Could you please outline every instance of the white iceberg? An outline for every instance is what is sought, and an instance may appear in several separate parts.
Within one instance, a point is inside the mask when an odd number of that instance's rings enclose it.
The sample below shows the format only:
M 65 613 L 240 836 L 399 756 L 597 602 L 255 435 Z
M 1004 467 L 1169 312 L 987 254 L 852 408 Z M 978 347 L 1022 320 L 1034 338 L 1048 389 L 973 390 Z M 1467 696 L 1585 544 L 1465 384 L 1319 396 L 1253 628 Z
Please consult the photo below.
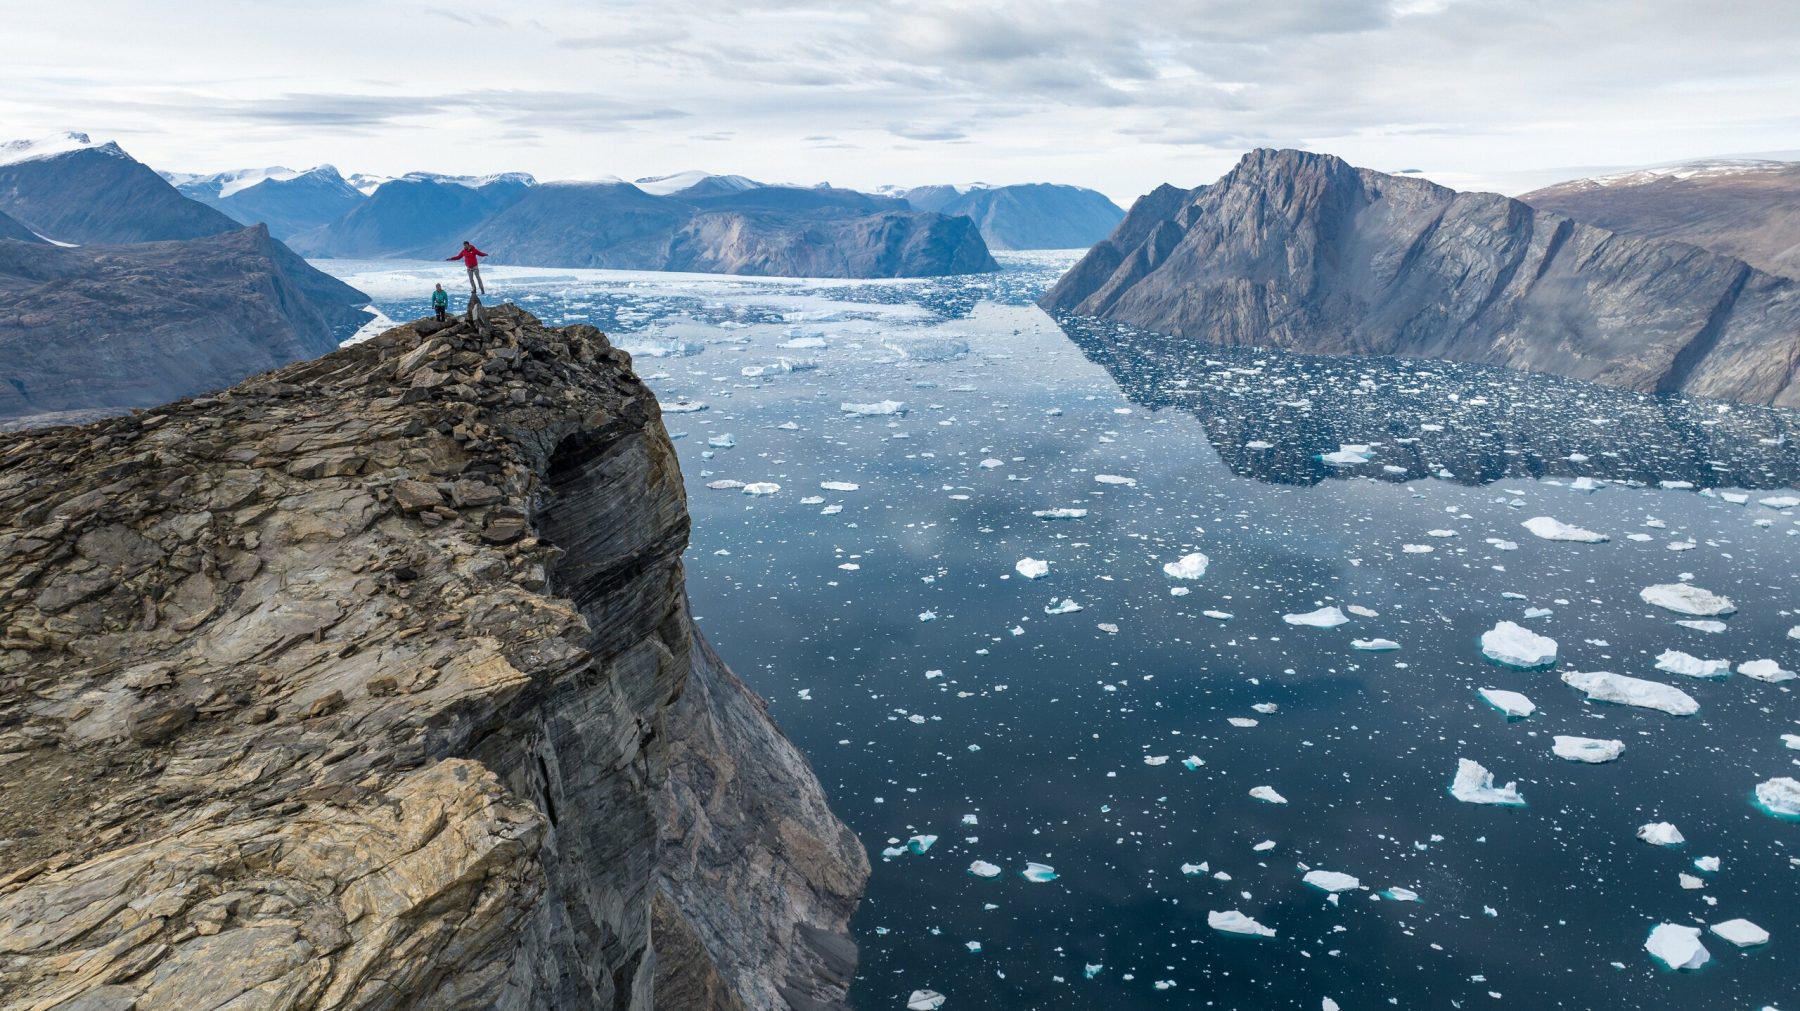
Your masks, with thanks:
M 1028 862 L 1025 870 L 1020 873 L 1026 880 L 1038 883 L 1046 883 L 1054 880 L 1058 877 L 1051 865 L 1034 862 Z
M 1625 748 L 1624 742 L 1618 740 L 1596 739 L 1582 737 L 1557 735 L 1554 740 L 1552 752 L 1558 757 L 1566 760 L 1595 764 L 1613 761 L 1621 756 Z
M 1677 846 L 1685 843 L 1685 838 L 1674 824 L 1667 822 L 1658 822 L 1641 825 L 1636 832 L 1636 838 L 1652 845 L 1661 846 Z
M 853 492 L 859 490 L 860 485 L 852 482 L 836 481 L 824 481 L 820 483 L 820 488 L 824 490 L 838 492 Z
M 1491 660 L 1514 668 L 1531 669 L 1553 665 L 1557 658 L 1557 644 L 1555 640 L 1538 634 L 1514 622 L 1503 621 L 1480 636 L 1480 651 Z
M 1162 567 L 1163 572 L 1172 579 L 1187 580 L 1199 579 L 1205 575 L 1209 562 L 1208 558 L 1204 553 L 1194 552 L 1185 555 L 1175 562 L 1165 563 Z
M 1509 782 L 1503 787 L 1495 787 L 1493 774 L 1478 763 L 1471 760 L 1459 758 L 1457 771 L 1449 788 L 1450 793 L 1455 799 L 1467 803 L 1512 806 L 1524 806 L 1525 801 L 1513 782 Z
M 1256 786 L 1249 791 L 1249 795 L 1258 800 L 1273 804 L 1286 804 L 1287 800 L 1270 786 Z
M 1508 690 L 1492 688 L 1479 689 L 1480 696 L 1490 705 L 1504 713 L 1508 718 L 1525 718 L 1535 713 L 1535 705 L 1523 694 Z
M 1380 638 L 1373 639 L 1354 639 L 1351 644 L 1354 649 L 1365 651 L 1391 651 L 1400 649 L 1400 644 L 1392 640 Z
M 665 414 L 669 413 L 678 414 L 702 412 L 710 407 L 705 401 L 680 401 L 661 405 L 661 411 Z
M 1339 450 L 1331 453 L 1323 454 L 1318 457 L 1322 462 L 1335 466 L 1353 466 L 1368 462 L 1374 455 L 1371 447 L 1364 444 L 1340 444 Z
M 1043 609 L 1046 615 L 1053 615 L 1073 613 L 1083 610 L 1082 606 L 1070 598 L 1064 598 L 1059 602 L 1055 602 Z
M 997 876 L 1002 872 L 1002 868 L 989 862 L 977 859 L 969 865 L 968 873 L 974 876 L 982 878 L 992 878 Z
M 1548 516 L 1538 516 L 1524 521 L 1521 525 L 1538 538 L 1546 540 L 1585 543 L 1601 543 L 1610 540 L 1607 536 L 1564 523 Z
M 1359 879 L 1352 875 L 1340 872 L 1320 870 L 1310 870 L 1303 877 L 1303 881 L 1307 884 L 1329 893 L 1333 893 L 1357 889 L 1361 886 Z
M 938 841 L 938 835 L 914 835 L 907 841 L 906 848 L 915 855 L 923 855 Z
M 1767 497 L 1758 500 L 1760 505 L 1777 510 L 1793 508 L 1800 505 L 1800 497 L 1783 495 Z
M 1709 930 L 1714 934 L 1739 947 L 1755 946 L 1767 943 L 1770 936 L 1767 931 L 1751 921 L 1741 918 L 1733 919 L 1710 925 Z
M 1276 937 L 1276 931 L 1263 925 L 1237 910 L 1229 911 L 1209 911 L 1206 919 L 1210 928 L 1224 932 L 1257 937 Z
M 1384 898 L 1394 901 L 1417 902 L 1419 898 L 1418 892 L 1399 886 L 1393 886 L 1380 893 Z
M 1080 508 L 1055 508 L 1044 510 L 1037 510 L 1031 514 L 1036 518 L 1050 520 L 1079 519 L 1088 515 L 1088 510 Z
M 840 402 L 840 411 L 846 414 L 858 416 L 872 416 L 903 415 L 907 412 L 903 402 L 890 400 L 884 400 L 878 402 L 870 403 Z
M 1710 634 L 1716 634 L 1726 632 L 1728 627 L 1724 622 L 1713 620 L 1676 620 L 1675 625 Z
M 746 483 L 741 490 L 742 494 L 754 496 L 764 496 L 776 494 L 780 491 L 781 487 L 778 483 L 770 482 Z
M 1666 650 L 1657 657 L 1656 669 L 1695 678 L 1709 678 L 1728 677 L 1731 671 L 1730 660 L 1704 660 L 1681 651 L 1673 650 Z
M 1337 606 L 1326 606 L 1311 612 L 1284 615 L 1283 621 L 1292 625 L 1325 628 L 1334 627 L 1345 623 L 1349 620 Z
M 1606 672 L 1581 672 L 1569 671 L 1560 676 L 1564 683 L 1584 692 L 1590 700 L 1657 710 L 1677 716 L 1691 715 L 1699 710 L 1698 702 L 1677 688 L 1659 683 Z
M 1028 557 L 1016 562 L 1015 569 L 1020 575 L 1028 579 L 1035 580 L 1047 576 L 1049 571 L 1049 562 Z
M 1136 479 L 1123 476 L 1108 474 L 1096 474 L 1094 480 L 1098 483 L 1131 487 L 1135 487 L 1137 483 Z
M 723 433 L 710 437 L 707 441 L 708 445 L 715 448 L 733 448 L 736 444 L 733 435 L 729 433 Z
M 720 479 L 708 483 L 707 488 L 715 490 L 737 490 L 745 487 L 745 482 L 727 479 Z
M 1733 614 L 1736 609 L 1730 599 L 1684 582 L 1672 584 L 1657 584 L 1640 590 L 1640 599 L 1652 605 L 1681 614 L 1704 618 Z
M 1737 667 L 1738 673 L 1757 680 L 1772 683 L 1778 683 L 1794 679 L 1798 676 L 1793 672 L 1783 668 L 1774 659 L 1760 659 L 1744 662 Z
M 908 1011 L 936 1011 L 944 1006 L 947 999 L 944 995 L 928 989 L 913 991 L 909 997 L 906 1007 Z
M 1754 795 L 1758 804 L 1767 812 L 1778 816 L 1790 818 L 1800 818 L 1800 781 L 1790 777 L 1776 777 L 1755 786 Z
M 1710 953 L 1699 940 L 1701 932 L 1698 928 L 1674 924 L 1663 923 L 1654 927 L 1644 944 L 1645 949 L 1658 961 L 1668 968 L 1676 970 L 1695 970 L 1706 964 L 1711 958 Z

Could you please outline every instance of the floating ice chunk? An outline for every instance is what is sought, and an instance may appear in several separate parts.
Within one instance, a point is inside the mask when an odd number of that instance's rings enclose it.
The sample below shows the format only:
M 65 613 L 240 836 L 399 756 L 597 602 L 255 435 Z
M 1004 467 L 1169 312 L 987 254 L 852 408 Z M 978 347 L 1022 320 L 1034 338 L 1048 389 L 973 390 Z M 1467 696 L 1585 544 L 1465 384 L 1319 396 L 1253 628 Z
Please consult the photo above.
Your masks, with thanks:
M 1606 672 L 1581 672 L 1569 671 L 1560 676 L 1564 683 L 1584 692 L 1589 700 L 1653 709 L 1677 716 L 1691 715 L 1699 710 L 1698 702 L 1677 688 L 1659 683 Z
M 1267 715 L 1278 711 L 1278 704 L 1274 703 L 1257 703 L 1252 705 L 1252 709 L 1261 714 Z
M 1272 840 L 1265 840 L 1256 844 L 1252 847 L 1255 852 L 1265 852 L 1274 848 L 1277 844 Z
M 1647 587 L 1640 591 L 1640 598 L 1647 603 L 1678 613 L 1698 617 L 1713 617 L 1732 614 L 1737 609 L 1729 599 L 1683 582 L 1674 584 L 1660 584 Z
M 1788 509 L 1800 506 L 1800 497 L 1785 495 L 1766 497 L 1758 500 L 1761 505 L 1775 510 Z
M 788 421 L 775 426 L 778 430 L 787 431 L 795 431 L 800 430 L 798 424 L 792 421 Z
M 1767 943 L 1770 936 L 1767 931 L 1751 921 L 1741 918 L 1733 919 L 1710 925 L 1709 930 L 1714 934 L 1739 947 L 1755 946 Z
M 1081 508 L 1055 508 L 1035 511 L 1031 514 L 1036 518 L 1048 520 L 1055 520 L 1078 519 L 1087 516 L 1089 511 Z
M 1053 615 L 1073 613 L 1083 610 L 1082 606 L 1070 598 L 1064 598 L 1059 602 L 1055 602 L 1043 609 L 1046 615 Z
M 758 482 L 744 485 L 741 492 L 746 495 L 757 496 L 766 496 L 778 493 L 782 487 L 777 483 L 771 482 Z
M 842 504 L 834 503 L 824 506 L 820 511 L 820 515 L 835 515 L 841 513 L 843 509 Z
M 1624 742 L 1617 740 L 1595 739 L 1582 737 L 1558 735 L 1554 737 L 1553 752 L 1557 757 L 1567 760 L 1595 764 L 1613 761 L 1621 756 L 1625 748 Z
M 666 414 L 672 413 L 677 414 L 694 413 L 707 410 L 709 406 L 705 401 L 679 401 L 661 405 L 661 411 Z
M 1744 662 L 1737 667 L 1738 673 L 1767 683 L 1777 683 L 1795 679 L 1797 675 L 1791 671 L 1781 668 L 1778 662 L 1772 659 L 1760 659 Z
M 1706 884 L 1705 880 L 1697 876 L 1678 871 L 1678 883 L 1681 888 L 1685 890 L 1700 890 L 1704 888 Z
M 1532 607 L 1525 610 L 1523 616 L 1527 619 L 1531 619 L 1548 616 L 1554 613 L 1552 609 L 1546 608 Z
M 978 941 L 969 941 L 964 943 L 966 948 L 970 953 L 980 953 L 982 949 L 982 944 Z
M 781 343 L 777 346 L 784 349 L 799 350 L 815 350 L 829 348 L 829 343 L 825 338 L 814 336 L 798 336 Z
M 978 463 L 979 468 L 985 470 L 998 468 L 1004 465 L 1004 461 L 996 458 L 985 458 Z
M 834 481 L 825 481 L 820 483 L 820 488 L 824 490 L 838 492 L 853 492 L 859 490 L 860 485 L 852 482 Z
M 1599 490 L 1603 485 L 1591 477 L 1583 476 L 1576 479 L 1568 486 L 1573 490 L 1589 493 Z
M 1676 625 L 1711 634 L 1724 633 L 1728 628 L 1726 623 L 1715 620 L 1677 620 Z
M 1719 871 L 1721 864 L 1720 858 L 1713 856 L 1704 856 L 1696 858 L 1693 862 L 1694 866 L 1699 870 L 1706 873 L 1715 873 Z
M 1270 786 L 1256 786 L 1249 791 L 1250 796 L 1264 802 L 1274 804 L 1287 804 L 1287 800 Z
M 1292 625 L 1325 628 L 1335 627 L 1350 621 L 1337 606 L 1326 606 L 1311 612 L 1295 614 L 1285 614 L 1283 620 Z
M 1704 660 L 1683 652 L 1674 650 L 1666 650 L 1657 657 L 1656 669 L 1695 678 L 1712 678 L 1729 676 L 1731 669 L 1729 660 Z
M 1144 756 L 1144 764 L 1150 766 L 1160 766 L 1167 763 L 1169 756 L 1165 755 L 1159 756 Z
M 1674 824 L 1667 822 L 1658 822 L 1641 825 L 1636 832 L 1636 837 L 1650 844 L 1658 846 L 1676 846 L 1684 844 L 1686 839 Z
M 1028 557 L 1017 562 L 1015 566 L 1016 571 L 1025 578 L 1035 580 L 1047 576 L 1049 571 L 1049 562 Z
M 1564 523 L 1548 516 L 1538 516 L 1524 521 L 1521 525 L 1534 535 L 1544 540 L 1586 543 L 1601 543 L 1609 540 L 1607 536 Z
M 1234 615 L 1230 613 L 1216 610 L 1206 610 L 1202 612 L 1203 616 L 1220 621 L 1230 620 Z
M 968 873 L 974 876 L 982 878 L 992 878 L 997 876 L 1002 872 L 1002 868 L 986 861 L 977 859 L 969 865 Z
M 787 374 L 798 372 L 815 370 L 818 366 L 816 362 L 809 360 L 797 360 L 781 358 L 774 364 L 755 366 L 747 366 L 740 369 L 740 375 L 749 378 Z
M 1403 553 L 1410 554 L 1419 554 L 1432 553 L 1436 550 L 1434 546 L 1425 544 L 1402 544 Z
M 1322 1011 L 1340 1011 L 1340 1006 L 1336 1001 L 1329 997 L 1322 998 Z
M 936 842 L 939 836 L 922 834 L 910 837 L 907 843 L 907 849 L 917 855 L 924 855 Z
M 944 1006 L 947 999 L 944 995 L 928 989 L 914 990 L 909 997 L 906 1007 L 908 1011 L 936 1011 Z
M 1332 453 L 1322 454 L 1318 457 L 1324 463 L 1335 466 L 1353 466 L 1368 462 L 1374 455 L 1371 447 L 1363 444 L 1340 444 L 1340 449 Z
M 1264 450 L 1274 448 L 1274 444 L 1263 440 L 1250 440 L 1244 444 L 1244 448 L 1255 450 Z
M 1725 501 L 1732 504 L 1742 505 L 1747 503 L 1749 499 L 1748 495 L 1743 493 L 1723 492 L 1719 496 Z
M 745 482 L 727 479 L 722 479 L 710 482 L 706 485 L 709 489 L 718 490 L 735 490 L 745 488 Z
M 1549 637 L 1540 635 L 1512 621 L 1503 621 L 1480 636 L 1480 651 L 1491 660 L 1504 665 L 1521 669 L 1533 669 L 1554 665 L 1557 659 L 1557 643 Z
M 1205 863 L 1199 864 L 1186 863 L 1181 865 L 1180 869 L 1183 875 L 1191 877 L 1205 874 L 1210 870 Z
M 1184 759 L 1181 764 L 1190 771 L 1193 771 L 1204 765 L 1204 761 L 1197 756 L 1191 755 Z
M 1787 818 L 1800 818 L 1800 781 L 1790 777 L 1775 777 L 1755 786 L 1754 795 L 1758 805 L 1768 813 Z
M 1508 690 L 1493 688 L 1481 688 L 1478 693 L 1488 704 L 1502 712 L 1509 718 L 1525 718 L 1535 713 L 1535 705 L 1523 694 Z
M 1497 550 L 1506 551 L 1513 551 L 1518 549 L 1518 544 L 1514 541 L 1496 538 L 1488 538 L 1485 542 Z
M 1697 928 L 1675 924 L 1663 923 L 1653 928 L 1644 944 L 1646 951 L 1665 967 L 1676 970 L 1691 970 L 1698 969 L 1709 961 L 1711 956 L 1699 939 L 1701 931 Z
M 1787 748 L 1794 750 L 1800 750 L 1800 734 L 1782 734 L 1781 738 Z
M 734 437 L 729 433 L 723 433 L 710 437 L 707 441 L 708 445 L 715 448 L 732 448 L 736 445 Z
M 1398 886 L 1394 886 L 1380 893 L 1383 897 L 1393 901 L 1406 901 L 1415 902 L 1419 901 L 1418 893 L 1409 889 Z
M 1169 594 L 1176 597 L 1189 595 L 1191 591 L 1188 587 L 1182 586 L 1174 586 L 1169 588 Z
M 819 505 L 824 503 L 824 498 L 820 496 L 808 496 L 800 499 L 800 504 L 805 505 Z
M 1241 728 L 1248 728 L 1257 726 L 1260 722 L 1254 718 L 1240 717 L 1229 717 L 1228 720 L 1232 725 Z
M 1084 979 L 1092 979 L 1099 975 L 1104 968 L 1103 964 L 1084 963 L 1083 972 Z
M 1478 763 L 1471 760 L 1459 758 L 1457 771 L 1449 789 L 1455 799 L 1467 803 L 1512 806 L 1524 806 L 1525 801 L 1513 782 L 1509 782 L 1503 787 L 1495 787 L 1493 774 Z
M 1248 936 L 1263 937 L 1276 937 L 1276 931 L 1261 924 L 1254 919 L 1236 910 L 1229 911 L 1208 911 L 1207 920 L 1210 928 L 1224 932 Z
M 1054 880 L 1058 877 L 1051 865 L 1034 862 L 1028 862 L 1025 870 L 1020 873 L 1026 880 L 1038 883 L 1046 883 Z
M 1209 562 L 1208 558 L 1204 553 L 1194 552 L 1185 555 L 1176 561 L 1163 564 L 1162 569 L 1165 574 L 1172 579 L 1187 580 L 1199 579 L 1205 575 Z
M 1379 638 L 1373 639 L 1357 639 L 1352 641 L 1351 646 L 1357 650 L 1370 651 L 1391 651 L 1400 649 L 1400 644 L 1391 640 Z
M 970 347 L 966 340 L 947 337 L 928 337 L 908 338 L 886 337 L 881 340 L 882 346 L 908 360 L 934 362 L 953 360 L 969 353 Z
M 935 611 L 929 610 L 919 612 L 918 617 L 919 622 L 928 622 L 935 621 L 938 616 Z
M 908 412 L 903 402 L 890 400 L 885 400 L 877 402 L 869 403 L 840 402 L 840 411 L 846 414 L 858 416 L 874 416 L 903 415 Z
M 1788 637 L 1793 639 L 1800 640 L 1800 625 L 1797 625 L 1790 628 L 1788 632 Z
M 1340 872 L 1320 870 L 1310 870 L 1303 877 L 1303 881 L 1307 884 L 1329 893 L 1333 893 L 1357 889 L 1361 886 L 1359 879 L 1352 875 Z
M 1137 486 L 1137 480 L 1134 478 L 1109 474 L 1095 474 L 1094 479 L 1097 483 L 1133 487 Z

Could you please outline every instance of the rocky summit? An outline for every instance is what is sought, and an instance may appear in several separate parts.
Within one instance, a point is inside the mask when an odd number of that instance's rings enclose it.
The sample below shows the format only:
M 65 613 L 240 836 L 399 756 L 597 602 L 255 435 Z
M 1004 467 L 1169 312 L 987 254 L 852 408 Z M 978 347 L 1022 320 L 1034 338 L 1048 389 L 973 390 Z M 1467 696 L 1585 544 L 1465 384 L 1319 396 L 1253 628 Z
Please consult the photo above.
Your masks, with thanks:
M 1489 364 L 1556 374 L 1647 393 L 1674 392 L 1759 404 L 1800 407 L 1800 286 L 1732 258 L 1679 242 L 1627 237 L 1495 194 L 1456 192 L 1423 179 L 1358 169 L 1333 156 L 1290 150 L 1257 150 L 1214 184 L 1187 191 L 1166 185 L 1139 199 L 1112 237 L 1096 246 L 1041 301 L 1046 308 L 1221 345 L 1260 345 L 1307 353 L 1385 355 Z
M 844 928 L 869 870 L 861 845 L 832 815 L 806 762 L 700 636 L 686 608 L 681 557 L 689 529 L 681 474 L 656 401 L 601 332 L 583 325 L 551 329 L 509 305 L 474 321 L 410 323 L 354 347 L 253 378 L 223 392 L 96 423 L 0 437 L 0 1006 L 20 1011 L 227 1008 L 830 1008 L 839 1004 L 856 957 Z

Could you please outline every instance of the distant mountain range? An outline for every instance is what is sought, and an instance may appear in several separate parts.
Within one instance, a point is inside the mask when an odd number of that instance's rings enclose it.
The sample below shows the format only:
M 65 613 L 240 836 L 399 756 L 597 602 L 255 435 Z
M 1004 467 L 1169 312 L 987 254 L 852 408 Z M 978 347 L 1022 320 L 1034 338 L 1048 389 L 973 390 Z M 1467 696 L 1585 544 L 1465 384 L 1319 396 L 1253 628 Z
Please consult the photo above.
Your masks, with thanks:
M 1460 193 L 1420 179 L 1355 168 L 1332 156 L 1290 150 L 1257 150 L 1216 183 L 1187 190 L 1165 185 L 1138 200 L 1112 237 L 1093 248 L 1040 302 L 1049 310 L 1127 323 L 1144 329 L 1222 345 L 1261 345 L 1311 353 L 1440 358 L 1549 372 L 1644 392 L 1675 391 L 1752 403 L 1800 407 L 1800 293 L 1795 284 L 1730 257 L 1678 242 L 1627 237 L 1495 194 Z
M 367 198 L 344 180 L 333 166 L 325 165 L 298 172 L 280 167 L 228 172 L 202 176 L 162 173 L 183 195 L 219 210 L 241 224 L 266 224 L 274 236 L 283 241 L 341 218 Z
M 1717 159 L 1683 163 L 1561 183 L 1522 195 L 1519 199 L 1539 209 L 1556 211 L 1623 235 L 1678 240 L 1733 256 L 1769 273 L 1800 279 L 1800 163 L 1759 159 Z
M 1009 250 L 1087 248 L 1106 238 L 1124 217 L 1125 212 L 1104 195 L 1089 189 L 1059 184 L 1024 184 L 994 187 L 984 186 L 965 187 L 938 185 L 890 191 L 917 209 L 971 217 L 991 248 Z

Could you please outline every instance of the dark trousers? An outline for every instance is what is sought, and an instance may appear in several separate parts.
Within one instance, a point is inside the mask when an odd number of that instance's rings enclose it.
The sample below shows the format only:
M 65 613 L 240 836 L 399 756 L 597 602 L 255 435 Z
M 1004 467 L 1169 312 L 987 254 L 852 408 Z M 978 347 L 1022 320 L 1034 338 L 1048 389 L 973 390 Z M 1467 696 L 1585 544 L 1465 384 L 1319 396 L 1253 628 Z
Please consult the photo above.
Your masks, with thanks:
M 447 317 L 447 311 L 446 307 L 435 307 L 435 316 L 437 321 L 444 321 Z

